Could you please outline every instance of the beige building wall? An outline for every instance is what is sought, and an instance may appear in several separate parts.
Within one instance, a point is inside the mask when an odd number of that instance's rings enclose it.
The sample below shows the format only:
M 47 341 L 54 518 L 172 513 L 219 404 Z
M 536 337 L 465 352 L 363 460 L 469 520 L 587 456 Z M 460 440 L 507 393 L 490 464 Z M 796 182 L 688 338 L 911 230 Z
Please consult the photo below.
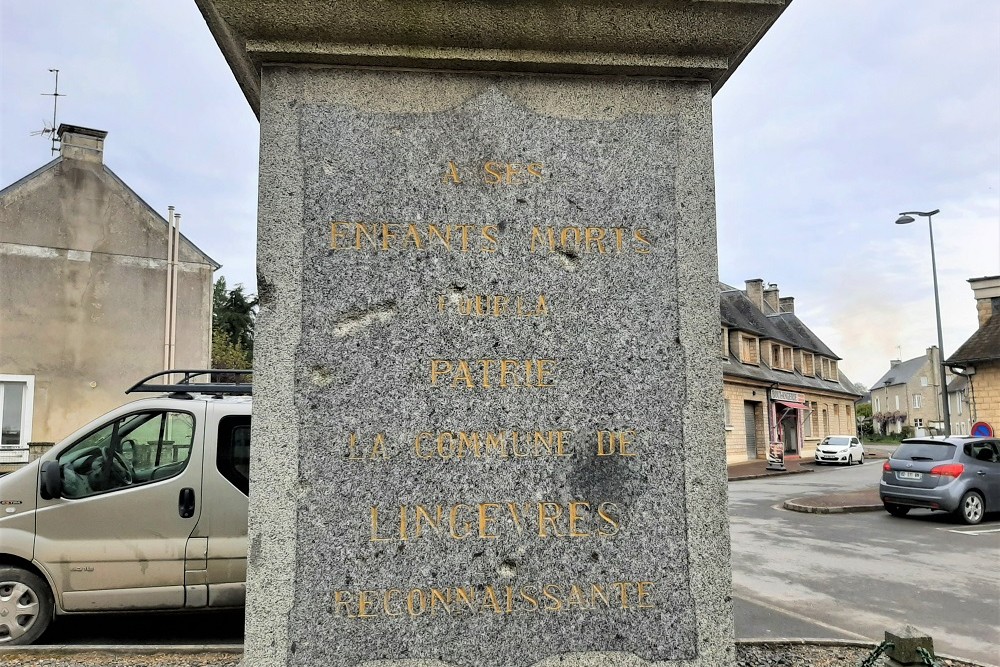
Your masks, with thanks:
M 726 409 L 725 438 L 727 463 L 731 463 L 766 457 L 768 438 L 768 418 L 766 412 L 766 388 L 736 384 L 725 378 L 723 387 Z M 748 433 L 746 411 L 748 405 L 754 410 L 756 448 L 754 457 L 750 455 L 748 445 Z
M 63 136 L 63 159 L 0 192 L 0 348 L 0 374 L 34 376 L 32 441 L 55 441 L 128 399 L 123 391 L 143 376 L 163 369 L 168 230 L 166 222 L 102 164 L 102 143 L 84 135 L 76 146 L 72 136 Z M 180 249 L 176 367 L 207 368 L 210 362 L 213 261 L 183 238 Z
M 992 426 L 995 435 L 1000 435 L 1000 362 L 981 362 L 976 368 L 976 374 L 972 377 L 975 405 L 975 417 L 972 421 L 984 421 Z

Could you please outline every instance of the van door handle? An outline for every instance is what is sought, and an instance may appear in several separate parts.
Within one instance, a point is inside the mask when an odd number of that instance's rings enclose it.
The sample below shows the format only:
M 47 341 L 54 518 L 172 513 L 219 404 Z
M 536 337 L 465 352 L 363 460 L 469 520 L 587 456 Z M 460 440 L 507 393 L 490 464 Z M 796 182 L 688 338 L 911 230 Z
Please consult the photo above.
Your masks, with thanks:
M 179 514 L 181 518 L 189 518 L 193 516 L 195 511 L 195 493 L 193 488 L 186 487 L 182 489 L 179 494 L 178 505 Z

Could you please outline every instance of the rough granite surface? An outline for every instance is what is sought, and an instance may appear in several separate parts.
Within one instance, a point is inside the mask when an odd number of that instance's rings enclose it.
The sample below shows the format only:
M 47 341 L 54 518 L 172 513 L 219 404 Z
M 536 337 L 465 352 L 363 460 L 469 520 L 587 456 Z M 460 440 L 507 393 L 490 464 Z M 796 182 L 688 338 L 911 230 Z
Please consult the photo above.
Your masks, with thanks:
M 274 68 L 265 69 L 262 131 L 260 340 L 272 365 L 256 373 L 253 516 L 270 523 L 251 528 L 247 661 L 249 665 L 445 665 L 512 667 L 532 665 L 725 665 L 734 662 L 722 445 L 713 427 L 719 419 L 718 319 L 708 83 Z M 597 456 L 599 431 L 626 432 L 628 455 Z M 457 457 L 459 434 L 465 434 L 464 457 Z

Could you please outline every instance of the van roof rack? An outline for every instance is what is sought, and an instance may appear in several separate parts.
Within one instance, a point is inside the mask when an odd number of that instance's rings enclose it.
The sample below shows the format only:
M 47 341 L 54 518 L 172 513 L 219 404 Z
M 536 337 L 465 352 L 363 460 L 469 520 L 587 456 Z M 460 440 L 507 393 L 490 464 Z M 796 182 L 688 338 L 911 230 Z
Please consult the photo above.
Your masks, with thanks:
M 192 393 L 224 395 L 252 395 L 252 382 L 248 381 L 252 375 L 253 370 L 221 369 L 176 369 L 157 372 L 141 379 L 124 393 L 152 393 L 171 392 L 173 396 L 180 398 L 190 398 Z M 165 376 L 166 383 L 153 383 L 149 381 Z M 196 382 L 192 380 L 208 375 L 208 382 Z M 171 376 L 182 375 L 180 382 L 170 382 Z

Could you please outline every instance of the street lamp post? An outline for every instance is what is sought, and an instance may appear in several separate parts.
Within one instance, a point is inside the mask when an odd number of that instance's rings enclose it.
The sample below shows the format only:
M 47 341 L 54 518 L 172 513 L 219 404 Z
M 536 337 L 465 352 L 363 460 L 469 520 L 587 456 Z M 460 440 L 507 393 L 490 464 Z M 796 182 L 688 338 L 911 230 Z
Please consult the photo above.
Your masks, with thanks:
M 928 218 L 934 294 L 938 343 L 940 388 L 942 409 L 941 414 L 943 419 L 945 435 L 951 435 L 950 416 L 950 411 L 948 402 L 946 369 L 944 364 L 942 328 L 937 277 L 932 224 L 932 216 L 940 212 L 938 208 L 929 212 L 922 212 L 914 211 L 901 213 L 895 224 L 900 225 L 908 224 L 915 221 L 914 215 Z

